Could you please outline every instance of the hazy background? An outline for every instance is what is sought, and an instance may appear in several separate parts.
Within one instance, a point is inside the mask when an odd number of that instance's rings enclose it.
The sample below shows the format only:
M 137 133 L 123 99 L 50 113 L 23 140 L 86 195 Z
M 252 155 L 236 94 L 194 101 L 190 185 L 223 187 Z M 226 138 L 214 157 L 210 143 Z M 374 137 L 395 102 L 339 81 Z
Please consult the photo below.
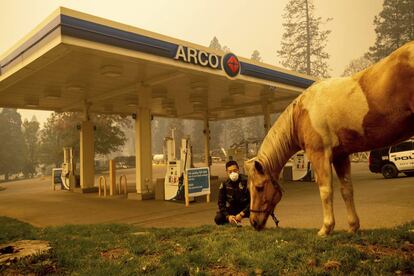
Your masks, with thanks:
M 173 1 L 163 0 L 140 1 L 124 0 L 112 1 L 84 0 L 80 1 L 72 0 L 0 0 L 0 26 L 0 56 L 49 15 L 59 6 L 63 6 L 84 12 L 198 44 L 208 46 L 212 38 L 216 35 L 222 45 L 226 45 L 237 55 L 249 58 L 254 50 L 259 51 L 265 63 L 280 66 L 276 52 L 280 47 L 280 43 L 283 32 L 282 23 L 282 16 L 287 0 L 268 0 L 250 1 L 244 0 L 208 1 L 194 0 L 190 1 L 178 0 Z M 383 0 L 314 0 L 316 14 L 324 19 L 333 18 L 324 28 L 332 30 L 326 50 L 330 55 L 329 65 L 332 69 L 331 76 L 340 76 L 351 60 L 362 56 L 375 41 L 375 35 L 373 23 L 374 16 L 381 12 Z M 34 114 L 42 125 L 51 112 L 24 110 L 20 110 L 23 119 L 31 119 Z

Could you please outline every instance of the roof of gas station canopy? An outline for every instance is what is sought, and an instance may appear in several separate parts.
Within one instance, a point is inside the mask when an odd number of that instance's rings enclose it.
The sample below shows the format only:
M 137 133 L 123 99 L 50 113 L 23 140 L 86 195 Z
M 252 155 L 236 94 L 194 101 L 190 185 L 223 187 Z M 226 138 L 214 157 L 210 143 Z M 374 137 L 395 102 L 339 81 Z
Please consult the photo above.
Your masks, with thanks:
M 11 49 L 0 57 L 0 107 L 24 108 L 59 111 L 83 111 L 87 102 L 91 112 L 101 113 L 130 114 L 136 111 L 142 91 L 151 91 L 151 99 L 148 103 L 153 115 L 197 119 L 201 119 L 207 107 L 210 120 L 233 118 L 263 114 L 262 104 L 267 103 L 271 112 L 281 111 L 305 88 L 311 85 L 316 79 L 298 73 L 239 57 L 239 74 L 234 77 L 229 77 L 221 63 L 215 68 L 199 65 L 207 63 L 209 56 L 216 56 L 220 60 L 226 57 L 226 53 L 205 47 L 65 8 L 59 8 Z M 182 58 L 175 58 L 180 45 L 186 54 L 191 47 L 195 59 L 200 58 L 198 64 L 184 62 Z

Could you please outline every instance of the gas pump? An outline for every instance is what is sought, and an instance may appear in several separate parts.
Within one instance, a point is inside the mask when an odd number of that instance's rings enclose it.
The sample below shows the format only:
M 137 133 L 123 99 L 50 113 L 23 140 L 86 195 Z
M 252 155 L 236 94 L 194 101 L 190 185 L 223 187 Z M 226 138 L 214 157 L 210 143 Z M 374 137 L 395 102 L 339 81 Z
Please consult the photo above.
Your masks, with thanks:
M 293 158 L 292 175 L 292 179 L 293 181 L 304 180 L 310 181 L 310 175 L 311 171 L 310 162 L 303 150 L 299 152 L 295 154 Z
M 312 181 L 313 177 L 310 160 L 307 157 L 304 151 L 298 151 L 285 166 L 283 170 L 283 176 L 284 180 L 292 181 Z
M 64 189 L 73 191 L 75 187 L 76 181 L 75 173 L 76 167 L 76 166 L 73 153 L 73 148 L 69 147 L 65 147 L 63 148 L 64 156 L 64 161 L 62 165 L 62 169 L 61 178 Z
M 180 183 L 182 186 L 183 180 L 183 175 L 186 169 L 192 167 L 192 158 L 190 142 L 190 138 L 185 138 L 181 139 L 180 155 L 181 161 L 176 158 L 175 144 L 174 129 L 172 129 L 172 133 L 171 137 L 166 137 L 165 139 L 167 160 L 167 169 L 164 184 L 164 191 L 165 195 L 164 199 L 167 200 L 178 199 L 179 195 Z

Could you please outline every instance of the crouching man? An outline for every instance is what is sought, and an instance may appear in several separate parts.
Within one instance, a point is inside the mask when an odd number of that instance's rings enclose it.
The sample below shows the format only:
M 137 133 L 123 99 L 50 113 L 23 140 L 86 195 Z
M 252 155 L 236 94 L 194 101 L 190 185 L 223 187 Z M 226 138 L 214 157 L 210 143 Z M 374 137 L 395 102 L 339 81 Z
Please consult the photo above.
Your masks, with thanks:
M 218 204 L 219 210 L 215 218 L 216 225 L 220 225 L 230 223 L 236 224 L 240 223 L 243 218 L 248 218 L 250 209 L 250 195 L 247 183 L 247 176 L 239 174 L 239 167 L 236 161 L 228 161 L 225 166 L 228 176 L 227 180 L 221 184 L 219 189 Z

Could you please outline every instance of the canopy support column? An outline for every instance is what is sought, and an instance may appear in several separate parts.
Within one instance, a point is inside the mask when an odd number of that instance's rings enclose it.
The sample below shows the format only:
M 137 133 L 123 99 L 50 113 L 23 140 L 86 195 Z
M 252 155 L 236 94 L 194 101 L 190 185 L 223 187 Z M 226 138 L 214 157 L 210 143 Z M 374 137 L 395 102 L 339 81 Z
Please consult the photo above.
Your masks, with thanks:
M 270 113 L 269 109 L 269 105 L 266 103 L 265 102 L 262 106 L 264 115 L 264 123 L 265 135 L 267 134 L 271 127 Z
M 135 122 L 135 142 L 136 164 L 136 189 L 137 199 L 142 200 L 143 196 L 142 195 L 149 191 L 149 190 L 152 185 L 152 159 L 151 136 L 151 111 L 149 107 L 149 89 L 141 87 L 142 91 L 139 91 L 139 106 L 137 110 Z
M 81 124 L 80 135 L 80 185 L 82 189 L 90 188 L 94 186 L 94 128 L 93 124 L 90 120 L 89 113 L 89 104 L 85 102 L 84 107 L 84 116 L 83 120 Z
M 206 167 L 210 167 L 211 163 L 210 150 L 210 130 L 209 125 L 208 114 L 209 113 L 205 112 L 204 119 L 204 131 L 203 129 L 204 137 L 204 151 L 205 161 L 204 159 L 205 165 Z

